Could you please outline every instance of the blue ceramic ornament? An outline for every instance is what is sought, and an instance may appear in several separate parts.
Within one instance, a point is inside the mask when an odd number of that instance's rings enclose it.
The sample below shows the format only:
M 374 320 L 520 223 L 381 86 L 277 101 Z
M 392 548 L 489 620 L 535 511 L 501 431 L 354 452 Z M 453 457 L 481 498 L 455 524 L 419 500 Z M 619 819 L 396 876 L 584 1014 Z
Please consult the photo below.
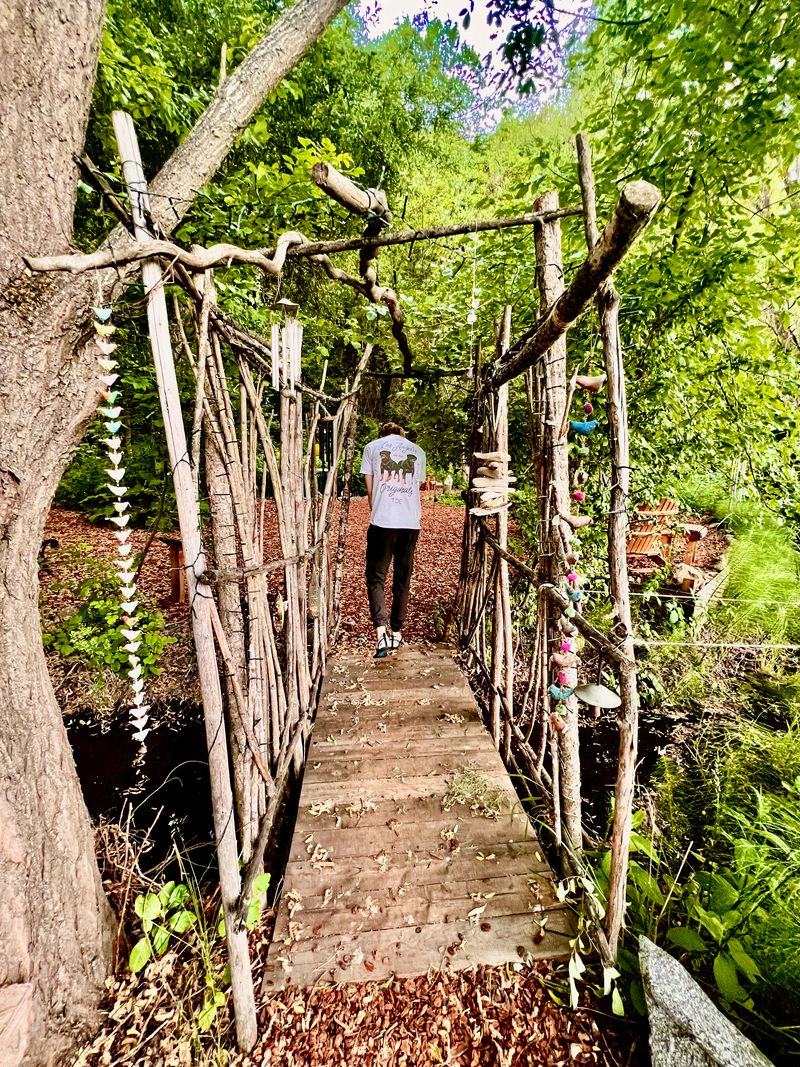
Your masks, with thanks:
M 111 316 L 112 312 L 112 307 L 93 307 L 92 310 L 95 316 L 101 323 L 106 323 Z
M 582 591 L 575 589 L 571 590 L 569 595 L 573 602 L 580 602 L 583 597 Z
M 577 433 L 584 436 L 589 436 L 594 432 L 598 425 L 598 421 L 593 419 L 588 421 L 571 421 L 570 424 L 571 428 Z
M 549 693 L 553 699 L 559 702 L 563 702 L 570 698 L 574 691 L 574 687 L 561 687 L 555 683 L 552 683 L 549 688 Z

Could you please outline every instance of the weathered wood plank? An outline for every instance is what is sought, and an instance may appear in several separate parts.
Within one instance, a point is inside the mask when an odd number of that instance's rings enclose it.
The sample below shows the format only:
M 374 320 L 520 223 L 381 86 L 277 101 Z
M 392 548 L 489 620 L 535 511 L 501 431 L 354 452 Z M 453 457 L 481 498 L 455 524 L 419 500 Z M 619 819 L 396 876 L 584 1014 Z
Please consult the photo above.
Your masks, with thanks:
M 303 942 L 315 942 L 319 937 L 375 931 L 403 930 L 408 927 L 484 922 L 503 917 L 530 915 L 534 919 L 561 907 L 551 890 L 522 883 L 518 881 L 516 888 L 509 892 L 477 892 L 460 895 L 406 894 L 393 902 L 387 894 L 353 893 L 334 911 L 321 902 L 318 908 L 306 907 L 303 901 L 290 919 L 288 909 L 282 912 L 274 936 L 277 941 L 295 942 L 302 947 Z
M 530 897 L 529 903 L 546 907 L 555 906 L 553 884 L 549 871 L 533 871 L 491 873 L 486 877 L 453 878 L 452 863 L 448 868 L 448 880 L 437 879 L 419 882 L 402 881 L 395 877 L 388 881 L 385 875 L 381 878 L 365 874 L 359 877 L 356 882 L 340 880 L 332 885 L 322 888 L 321 893 L 298 896 L 305 915 L 320 909 L 326 909 L 332 900 L 343 901 L 343 906 L 351 910 L 369 897 L 383 904 L 408 904 L 413 907 L 423 901 L 442 901 L 516 894 L 526 891 Z M 468 873 L 474 871 L 477 866 L 474 861 L 462 868 Z M 288 909 L 281 909 L 281 920 L 288 917 Z
M 440 965 L 459 967 L 568 955 L 573 919 L 555 896 L 551 873 L 505 768 L 484 727 L 475 700 L 448 649 L 403 650 L 396 656 L 378 663 L 355 657 L 331 661 L 315 726 L 265 981 L 269 989 L 292 983 L 364 981 L 392 974 L 412 975 Z M 458 804 L 445 811 L 441 805 L 452 783 L 467 769 L 476 771 L 504 802 L 507 810 L 495 818 L 482 813 L 480 805 Z
M 405 799 L 409 798 L 445 795 L 452 780 L 452 774 L 433 774 L 399 776 L 392 778 L 366 778 L 349 782 L 345 797 L 354 800 L 360 797 L 375 802 Z M 303 787 L 303 800 L 309 804 L 335 797 L 336 792 L 332 787 L 332 781 L 312 781 L 305 779 Z M 507 775 L 482 773 L 484 778 L 500 787 L 507 783 Z
M 516 843 L 536 839 L 526 815 L 519 811 L 494 820 L 477 818 L 468 812 L 461 816 L 453 812 L 446 813 L 437 820 L 415 823 L 399 813 L 382 826 L 358 826 L 351 828 L 315 828 L 302 835 L 295 834 L 290 853 L 290 862 L 302 862 L 320 848 L 327 851 L 334 863 L 346 857 L 370 857 L 383 853 L 428 851 L 443 857 L 460 851 L 467 855 L 472 850 L 499 843 Z
M 390 973 L 400 977 L 424 973 L 431 969 L 459 969 L 479 964 L 497 965 L 529 959 L 567 958 L 570 950 L 569 941 L 574 935 L 571 917 L 563 910 L 548 913 L 541 921 L 530 915 L 504 917 L 485 924 L 457 923 L 407 928 L 388 931 L 365 931 L 355 938 L 344 935 L 318 938 L 307 948 L 308 942 L 277 947 L 276 962 L 287 961 L 288 971 L 270 972 L 264 983 L 267 988 L 278 988 L 288 983 L 302 985 L 366 981 Z
M 414 826 L 429 823 L 442 823 L 472 819 L 475 815 L 467 805 L 457 804 L 445 811 L 442 807 L 443 797 L 421 797 L 400 801 L 386 801 L 364 807 L 358 800 L 354 803 L 345 802 L 332 802 L 330 807 L 321 805 L 304 807 L 299 811 L 294 835 L 327 830 L 381 828 L 385 829 L 396 820 Z M 504 793 L 505 809 L 499 818 L 507 818 L 512 810 L 521 811 L 521 805 L 516 795 L 509 787 Z M 490 816 L 482 815 L 483 820 L 492 825 L 494 821 Z
M 368 867 L 354 862 L 347 871 L 332 869 L 322 871 L 309 864 L 293 864 L 287 872 L 286 886 L 306 898 L 319 890 L 324 894 L 329 887 L 336 896 L 351 889 L 374 890 L 386 887 L 399 893 L 403 887 L 445 884 L 454 881 L 468 881 L 475 884 L 500 878 L 535 873 L 544 874 L 550 871 L 539 848 L 532 844 L 504 847 L 493 846 L 491 850 L 469 857 L 461 856 L 436 860 L 432 857 L 419 857 L 419 862 L 409 861 L 407 854 L 390 857 L 385 869 L 372 862 Z
M 315 760 L 306 771 L 306 781 L 311 786 L 324 782 L 360 781 L 367 771 L 373 779 L 381 780 L 436 775 L 445 776 L 457 773 L 468 766 L 483 774 L 491 775 L 500 773 L 492 753 L 484 751 L 439 753 L 431 756 L 415 756 L 413 752 L 379 755 L 367 753 L 360 757 L 338 757 L 334 754 L 336 746 L 332 746 L 332 751 L 321 761 L 314 756 Z

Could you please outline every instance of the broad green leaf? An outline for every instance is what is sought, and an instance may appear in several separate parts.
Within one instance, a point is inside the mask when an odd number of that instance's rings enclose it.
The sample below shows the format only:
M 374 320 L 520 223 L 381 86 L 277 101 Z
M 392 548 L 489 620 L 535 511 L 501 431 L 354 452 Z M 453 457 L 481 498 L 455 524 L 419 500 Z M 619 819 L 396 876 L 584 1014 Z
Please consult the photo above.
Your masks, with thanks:
M 759 968 L 756 962 L 746 951 L 740 940 L 734 938 L 727 941 L 726 948 L 738 968 L 745 976 L 749 981 L 754 982 L 762 976 Z
M 697 932 L 692 929 L 687 927 L 678 926 L 670 928 L 667 932 L 667 938 L 669 942 L 677 947 L 690 951 L 707 951 L 708 947 Z
M 168 946 L 170 935 L 169 929 L 159 923 L 154 925 L 151 936 L 154 954 L 157 956 L 161 956 Z
M 612 994 L 612 1009 L 614 1016 L 625 1016 L 625 1009 L 623 999 L 617 986 L 615 984 Z
M 138 895 L 135 900 L 134 905 L 135 912 L 142 920 L 151 922 L 161 914 L 162 910 L 162 905 L 158 895 L 154 893 L 150 893 L 142 895 Z
M 175 886 L 175 881 L 167 881 L 157 894 L 163 909 L 167 907 L 170 901 L 170 896 Z
M 181 907 L 191 895 L 188 886 L 182 883 L 174 886 L 169 896 L 168 905 L 170 909 Z
M 717 986 L 722 996 L 732 1003 L 741 1002 L 747 999 L 747 994 L 738 981 L 736 966 L 730 956 L 721 951 L 714 959 L 713 968 L 714 975 Z
M 719 917 L 706 911 L 697 903 L 692 904 L 692 915 L 711 935 L 717 942 L 721 942 L 724 938 L 725 934 L 725 929 L 722 922 Z
M 133 947 L 129 956 L 129 968 L 133 973 L 137 973 L 145 966 L 152 956 L 152 949 L 149 939 L 145 938 L 141 938 Z
M 170 930 L 178 934 L 185 933 L 197 920 L 196 914 L 188 910 L 181 910 L 171 916 L 168 924 Z
M 261 894 L 267 892 L 270 884 L 270 873 L 262 873 L 256 877 L 253 886 L 254 892 Z

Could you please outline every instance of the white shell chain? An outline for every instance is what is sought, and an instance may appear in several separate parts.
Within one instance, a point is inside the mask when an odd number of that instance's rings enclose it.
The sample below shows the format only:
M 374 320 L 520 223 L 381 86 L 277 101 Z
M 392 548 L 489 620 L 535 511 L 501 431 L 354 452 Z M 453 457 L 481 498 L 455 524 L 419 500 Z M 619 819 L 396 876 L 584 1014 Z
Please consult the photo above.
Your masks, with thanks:
M 103 403 L 97 410 L 103 418 L 107 436 L 101 442 L 106 446 L 109 463 L 107 488 L 115 498 L 109 521 L 115 526 L 114 535 L 117 541 L 117 557 L 115 567 L 121 583 L 120 624 L 129 666 L 127 672 L 134 694 L 132 705 L 129 711 L 134 729 L 133 737 L 143 745 L 149 732 L 147 713 L 151 706 L 145 702 L 142 662 L 138 654 L 142 639 L 137 612 L 138 604 L 129 525 L 129 502 L 124 498 L 128 487 L 123 483 L 125 469 L 122 465 L 121 439 L 119 435 L 122 409 L 118 402 L 119 393 L 115 386 L 119 378 L 117 361 L 112 357 L 117 346 L 110 338 L 117 328 L 109 321 L 113 310 L 109 307 L 94 307 L 95 345 L 99 351 L 98 362 L 101 371 L 99 378 Z

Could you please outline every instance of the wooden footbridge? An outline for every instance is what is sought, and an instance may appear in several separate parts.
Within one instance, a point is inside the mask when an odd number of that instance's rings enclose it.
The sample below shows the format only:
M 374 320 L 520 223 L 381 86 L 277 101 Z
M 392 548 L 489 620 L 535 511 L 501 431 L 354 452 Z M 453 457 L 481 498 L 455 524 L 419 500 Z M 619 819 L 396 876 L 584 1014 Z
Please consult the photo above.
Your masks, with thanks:
M 443 646 L 421 649 L 405 647 L 388 659 L 375 661 L 365 655 L 331 656 L 307 762 L 299 809 L 265 980 L 266 988 L 357 981 L 421 974 L 433 970 L 568 956 L 573 915 L 554 897 L 552 874 L 499 755 L 481 721 L 475 699 L 449 648 Z

